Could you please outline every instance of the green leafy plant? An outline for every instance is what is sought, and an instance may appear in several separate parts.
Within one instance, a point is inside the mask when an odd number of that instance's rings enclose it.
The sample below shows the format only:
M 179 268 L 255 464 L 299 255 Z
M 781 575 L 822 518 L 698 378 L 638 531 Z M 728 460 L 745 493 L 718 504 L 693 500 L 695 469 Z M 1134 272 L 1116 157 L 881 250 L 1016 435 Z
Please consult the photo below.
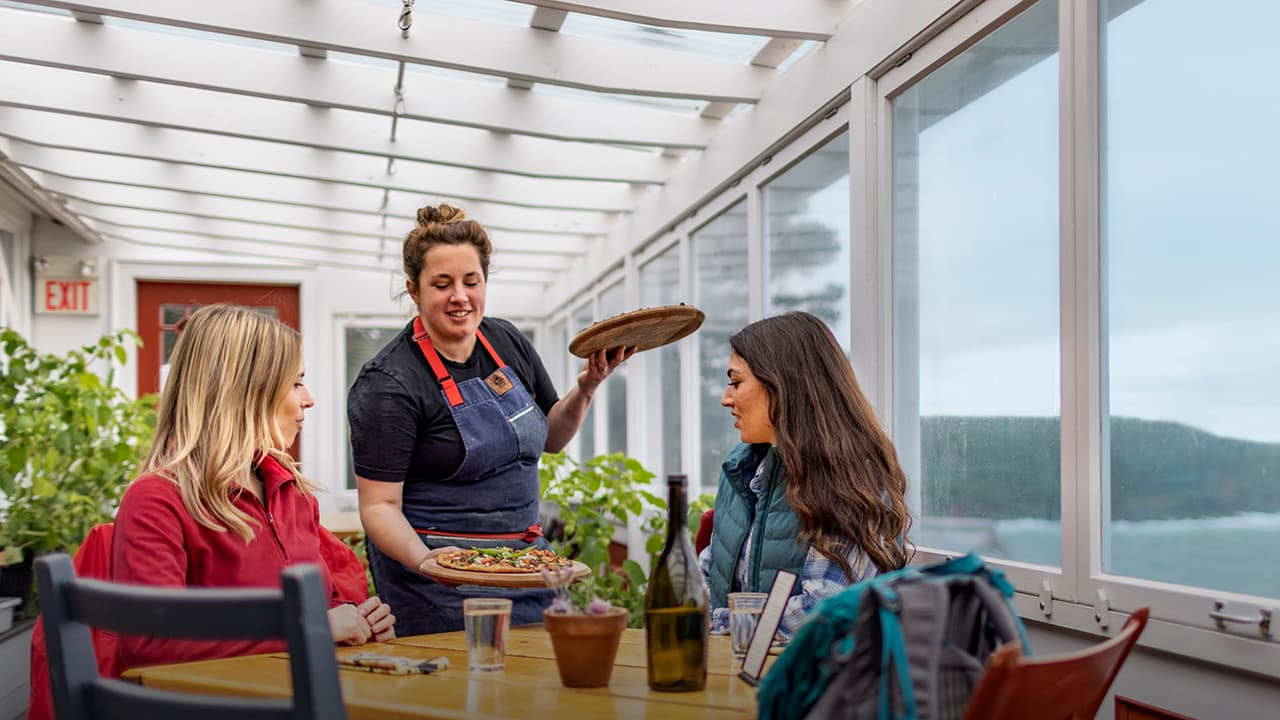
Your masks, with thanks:
M 598 456 L 582 464 L 562 452 L 543 455 L 540 470 L 541 495 L 544 501 L 554 504 L 564 525 L 564 539 L 553 543 L 558 554 L 573 557 L 591 568 L 592 574 L 571 586 L 572 603 L 584 608 L 594 596 L 629 611 L 629 625 L 639 628 L 643 623 L 643 598 L 648 570 L 632 560 L 624 560 L 618 568 L 610 568 L 609 545 L 617 528 L 625 525 L 631 517 L 643 518 L 646 534 L 652 529 L 655 516 L 646 512 L 646 507 L 665 511 L 666 501 L 647 490 L 654 475 L 634 459 L 619 453 Z M 659 536 L 658 549 L 663 541 Z
M 127 484 L 134 476 L 155 428 L 155 395 L 133 400 L 113 384 L 115 370 L 126 361 L 127 348 L 141 344 L 137 335 L 129 330 L 103 336 L 96 342 L 60 356 L 36 351 L 17 331 L 0 328 L 0 465 L 0 548 L 17 548 L 37 553 L 55 550 L 75 551 L 93 525 L 109 521 Z
M 639 519 L 650 566 L 664 545 L 667 532 L 667 501 L 648 490 L 654 476 L 637 461 L 621 453 L 601 455 L 581 464 L 562 452 L 542 455 L 540 478 L 542 499 L 555 505 L 564 524 L 564 539 L 552 543 L 559 554 L 572 557 L 592 568 L 592 574 L 569 587 L 569 605 L 586 608 L 594 598 L 628 610 L 630 627 L 643 627 L 643 602 L 650 568 L 627 558 L 617 567 L 609 567 L 609 546 L 616 530 L 634 518 Z M 689 528 L 695 532 L 702 512 L 713 505 L 713 497 L 704 494 L 690 503 Z

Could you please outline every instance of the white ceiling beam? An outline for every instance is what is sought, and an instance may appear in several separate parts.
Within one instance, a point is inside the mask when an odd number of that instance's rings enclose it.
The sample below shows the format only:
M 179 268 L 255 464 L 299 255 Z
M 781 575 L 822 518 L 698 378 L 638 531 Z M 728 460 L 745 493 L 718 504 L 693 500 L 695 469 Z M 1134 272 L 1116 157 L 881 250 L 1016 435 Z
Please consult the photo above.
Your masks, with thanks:
M 395 267 L 401 262 L 399 247 L 379 248 L 362 243 L 352 243 L 338 234 L 301 231 L 276 227 L 266 228 L 249 223 L 207 220 L 153 211 L 129 210 L 71 202 L 71 209 L 103 226 L 116 230 L 161 232 L 221 241 L 250 243 L 254 245 L 333 257 L 353 258 L 357 260 Z M 541 258 L 515 254 L 502 256 L 495 250 L 491 264 L 491 273 L 516 273 L 550 282 L 563 272 L 568 263 L 552 258 Z
M 331 267 L 344 270 L 371 272 L 390 277 L 396 277 L 400 271 L 395 265 L 356 260 L 324 257 L 301 257 L 297 254 L 273 248 L 262 249 L 251 241 L 230 241 L 151 230 L 120 228 L 112 232 L 103 232 L 104 236 L 114 241 L 165 251 L 165 259 L 172 262 L 189 257 L 225 262 L 229 257 L 276 261 L 287 266 L 314 266 Z M 516 271 L 502 273 L 499 277 L 503 286 L 516 285 L 536 287 L 544 291 L 550 284 L 542 273 L 533 276 Z
M 246 222 L 266 228 L 281 228 L 316 233 L 327 233 L 360 241 L 366 249 L 380 246 L 398 248 L 404 236 L 415 224 L 414 218 L 394 217 L 384 226 L 377 216 L 331 210 L 285 206 L 263 202 L 199 196 L 169 191 L 106 185 L 45 176 L 43 184 L 55 196 L 80 205 L 146 212 L 159 212 L 203 220 Z M 569 235 L 540 235 L 486 228 L 497 253 L 545 256 L 563 259 L 585 254 L 592 243 L 591 238 Z
M 98 142 L 125 148 L 134 140 L 149 146 L 159 141 L 176 149 L 187 145 L 205 154 L 217 154 L 220 140 L 203 136 L 208 134 L 446 166 L 533 177 L 659 184 L 674 169 L 675 161 L 652 152 L 491 133 L 487 131 L 401 119 L 395 141 L 390 140 L 390 125 L 385 119 L 366 114 L 184 88 L 0 61 L 0 105 L 147 126 L 140 127 L 111 123 L 92 130 L 83 119 L 61 120 L 23 110 L 8 110 L 0 120 L 16 133 L 31 136 L 30 131 L 16 129 L 50 123 L 64 125 L 61 131 L 47 126 L 44 138 L 57 131 L 64 139 L 82 136 L 72 128 L 85 127 Z M 156 133 L 154 128 L 188 131 L 180 134 Z
M 181 177 L 192 167 L 211 168 L 407 192 L 422 196 L 426 202 L 453 199 L 464 205 L 473 200 L 518 206 L 626 212 L 641 195 L 629 185 L 564 180 L 534 179 L 406 162 L 397 162 L 395 175 L 386 174 L 385 163 L 378 159 L 243 140 L 224 139 L 218 144 L 236 155 L 172 154 L 148 151 L 149 158 L 133 157 L 89 138 L 64 138 L 68 145 L 48 144 L 13 134 L 5 122 L 0 122 L 0 135 L 12 139 L 12 157 L 18 164 L 73 177 L 104 179 L 163 188 L 168 177 Z
M 22 168 L 10 162 L 7 157 L 8 144 L 0 138 L 0 184 L 6 184 L 28 201 L 42 213 L 70 230 L 74 236 L 89 244 L 100 244 L 104 239 L 97 229 L 64 207 L 44 186 L 45 177 L 38 175 L 34 178 Z
M 401 262 L 398 248 L 384 251 L 335 243 L 316 243 L 314 237 L 283 235 L 275 227 L 266 232 L 253 226 L 235 223 L 209 223 L 173 215 L 153 214 L 149 217 L 140 213 L 88 206 L 77 206 L 78 213 L 102 225 L 105 234 L 123 233 L 142 238 L 155 235 L 186 238 L 186 241 L 174 241 L 176 247 L 189 247 L 201 240 L 223 246 L 225 251 L 232 251 L 234 247 L 246 245 L 263 247 L 294 260 L 313 261 L 318 258 L 349 259 L 376 266 L 384 266 L 395 273 Z M 515 275 L 544 282 L 554 282 L 563 272 L 563 265 L 552 259 L 537 260 L 521 256 L 513 261 L 504 261 L 495 255 L 489 274 Z
M 376 114 L 389 118 L 395 105 L 395 68 L 332 60 L 321 61 L 266 49 L 121 27 L 88 26 L 52 15 L 0 7 L 0 59 L 169 84 Z M 537 137 L 590 142 L 689 148 L 704 148 L 721 123 L 667 111 L 644 108 L 633 104 L 514 92 L 497 83 L 456 79 L 411 70 L 405 74 L 401 118 L 442 123 Z
M 175 3 L 170 0 L 98 0 L 94 2 L 68 2 L 64 0 L 31 0 L 34 4 L 276 42 L 317 48 L 609 93 L 754 103 L 759 99 L 775 71 L 616 41 L 570 36 L 452 16 L 415 12 L 414 21 L 419 30 L 403 39 L 395 27 L 395 12 L 377 13 L 372 5 L 335 0 L 278 0 L 265 4 L 257 0 L 223 0 L 201 3 Z
M 852 8 L 857 0 L 825 0 L 821 2 L 779 2 L 775 0 L 700 0 L 696 3 L 684 0 L 512 0 L 546 9 L 585 14 L 646 25 L 705 31 L 824 41 L 831 35 L 835 27 Z
M 183 179 L 162 187 L 125 184 L 107 180 L 73 177 L 41 172 L 39 183 L 55 194 L 83 198 L 93 198 L 101 202 L 128 205 L 166 206 L 184 209 L 192 214 L 231 214 L 252 215 L 244 207 L 262 208 L 265 214 L 303 225 L 303 217 L 330 217 L 330 213 L 375 219 L 402 234 L 410 229 L 423 202 L 420 197 L 401 192 L 390 192 L 386 208 L 381 206 L 381 192 L 369 189 L 286 178 L 248 177 L 258 182 L 248 187 L 250 193 L 227 194 L 225 185 L 198 182 L 192 175 L 202 173 L 219 175 L 234 181 L 240 181 L 245 174 L 191 167 Z M 534 237 L 551 236 L 558 252 L 578 252 L 577 248 L 563 245 L 563 237 L 592 239 L 605 235 L 617 214 L 607 213 L 521 208 L 485 203 L 468 203 L 463 206 L 469 216 L 478 219 L 493 238 L 505 234 Z M 235 182 L 236 188 L 245 188 L 241 182 Z

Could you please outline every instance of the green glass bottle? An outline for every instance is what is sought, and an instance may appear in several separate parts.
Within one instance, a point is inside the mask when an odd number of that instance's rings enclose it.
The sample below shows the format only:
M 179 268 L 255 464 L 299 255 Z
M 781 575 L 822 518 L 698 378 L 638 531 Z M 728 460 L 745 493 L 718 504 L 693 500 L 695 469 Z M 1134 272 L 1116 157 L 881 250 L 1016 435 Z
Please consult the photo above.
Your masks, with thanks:
M 686 477 L 681 474 L 668 477 L 669 495 L 668 533 L 665 546 L 652 573 L 645 598 L 646 634 L 649 686 L 656 691 L 694 691 L 703 689 L 706 677 L 709 622 L 708 602 L 705 583 L 687 530 Z

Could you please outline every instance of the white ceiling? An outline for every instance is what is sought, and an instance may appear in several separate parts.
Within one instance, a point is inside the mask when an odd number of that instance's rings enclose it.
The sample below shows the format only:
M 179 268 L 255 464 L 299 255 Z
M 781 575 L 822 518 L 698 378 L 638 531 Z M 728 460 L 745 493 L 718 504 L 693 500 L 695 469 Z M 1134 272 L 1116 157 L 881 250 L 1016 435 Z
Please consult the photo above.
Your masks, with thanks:
M 0 4 L 0 179 L 45 190 L 82 236 L 163 248 L 216 239 L 220 253 L 381 271 L 397 266 L 399 243 L 420 205 L 448 200 L 460 204 L 490 229 L 495 245 L 493 269 L 505 282 L 549 286 L 736 118 L 735 110 L 756 103 L 773 81 L 810 48 L 825 41 L 857 0 L 581 0 L 214 0 L 199 3 L 168 0 L 36 1 Z

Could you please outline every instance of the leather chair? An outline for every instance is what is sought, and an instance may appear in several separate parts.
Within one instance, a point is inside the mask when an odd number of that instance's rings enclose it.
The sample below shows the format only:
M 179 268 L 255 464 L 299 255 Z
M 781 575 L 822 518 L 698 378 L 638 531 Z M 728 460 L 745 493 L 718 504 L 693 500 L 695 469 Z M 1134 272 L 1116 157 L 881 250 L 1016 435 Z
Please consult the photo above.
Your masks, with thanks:
M 328 599 L 320 569 L 312 564 L 289 567 L 282 573 L 282 589 L 201 589 L 141 587 L 75 577 L 71 557 L 58 553 L 37 559 L 36 570 L 46 634 L 48 660 L 56 715 L 61 720 L 117 719 L 122 720 L 156 717 L 208 720 L 219 718 L 251 720 L 322 719 L 345 719 L 333 642 L 327 620 Z M 120 680 L 100 677 L 89 628 L 109 629 L 121 635 L 198 639 L 285 639 L 288 648 L 293 692 L 292 700 L 228 698 L 151 689 Z
M 992 654 L 966 708 L 964 720 L 994 720 L 1036 718 L 1040 720 L 1093 720 L 1111 685 L 1146 624 L 1150 608 L 1140 607 L 1134 612 L 1115 636 L 1084 650 L 1061 655 L 1025 658 L 1016 643 L 1005 644 Z

